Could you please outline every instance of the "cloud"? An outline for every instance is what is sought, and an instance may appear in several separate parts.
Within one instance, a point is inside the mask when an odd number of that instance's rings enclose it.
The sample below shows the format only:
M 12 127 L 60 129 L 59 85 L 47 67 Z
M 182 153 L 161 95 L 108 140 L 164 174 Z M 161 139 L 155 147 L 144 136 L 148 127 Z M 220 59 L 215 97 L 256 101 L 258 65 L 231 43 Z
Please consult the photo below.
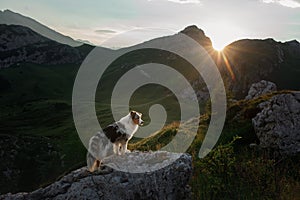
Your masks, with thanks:
M 280 5 L 292 8 L 300 8 L 300 1 L 298 0 L 260 0 L 264 3 L 273 3 L 280 4 Z
M 172 3 L 186 4 L 199 4 L 202 2 L 199 0 L 166 0 L 164 1 L 174 2 Z M 154 1 L 152 0 L 147 0 L 150 1 Z
M 273 0 L 262 0 L 263 3 L 275 3 L 275 1 Z
M 118 33 L 116 31 L 104 29 L 105 30 L 95 30 L 95 33 L 104 34 L 109 34 Z
M 300 3 L 296 1 L 292 0 L 279 0 L 278 3 L 284 6 L 290 7 L 293 8 L 299 8 L 300 7 Z

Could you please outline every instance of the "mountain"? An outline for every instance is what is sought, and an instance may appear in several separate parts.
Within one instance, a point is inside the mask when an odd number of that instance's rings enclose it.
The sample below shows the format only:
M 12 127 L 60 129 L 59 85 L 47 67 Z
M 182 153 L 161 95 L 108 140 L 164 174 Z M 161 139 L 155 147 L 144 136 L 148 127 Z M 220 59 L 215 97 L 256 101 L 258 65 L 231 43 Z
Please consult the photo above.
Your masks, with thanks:
M 204 47 L 212 57 L 219 68 L 229 90 L 233 92 L 233 94 L 239 98 L 243 98 L 252 84 L 263 79 L 275 82 L 279 88 L 294 89 L 298 89 L 300 86 L 299 80 L 297 82 L 300 48 L 299 42 L 295 40 L 285 43 L 274 41 L 273 39 L 257 40 L 251 40 L 247 39 L 234 42 L 223 49 L 222 55 L 221 55 L 213 49 L 211 39 L 205 35 L 204 31 L 194 25 L 190 25 L 180 32 L 191 37 Z M 16 24 L 28 27 L 39 34 L 63 44 L 67 44 L 71 46 L 78 46 L 86 41 L 76 40 L 76 41 L 53 30 L 28 17 L 22 15 L 8 10 L 0 11 L 0 24 Z M 228 63 L 230 64 L 231 72 L 228 69 Z M 224 56 L 227 61 L 225 64 Z M 289 74 L 293 75 L 290 78 Z
M 30 29 L 26 27 L 17 25 L 8 25 L 0 24 L 0 68 L 8 67 L 15 64 L 26 63 L 32 63 L 49 65 L 60 64 L 75 63 L 79 63 L 83 60 L 83 56 L 79 50 L 70 46 L 56 42 L 36 33 Z
M 67 36 L 55 31 L 33 19 L 14 12 L 9 10 L 3 10 L 5 11 L 0 11 L 0 24 L 6 24 L 10 25 L 11 24 L 15 25 L 19 25 L 27 27 L 40 34 L 50 39 L 58 42 L 64 44 L 66 44 L 73 47 L 82 45 L 82 42 L 74 40 L 71 37 Z
M 251 85 L 262 80 L 268 80 L 273 82 L 277 85 L 279 89 L 283 89 L 300 90 L 300 85 L 299 79 L 300 75 L 300 45 L 298 41 L 294 40 L 286 42 L 279 42 L 272 39 L 244 39 L 233 42 L 224 48 L 222 52 L 214 51 L 210 38 L 205 35 L 204 31 L 195 26 L 190 26 L 181 31 L 181 32 L 191 37 L 204 47 L 213 59 L 220 71 L 228 91 L 233 92 L 234 97 L 239 99 L 245 97 Z
M 266 80 L 274 82 L 278 87 L 280 89 L 300 90 L 300 84 L 299 80 L 300 74 L 300 45 L 298 41 L 278 42 L 272 39 L 266 39 L 262 40 L 256 39 L 248 40 L 250 39 L 244 39 L 232 43 L 225 48 L 222 53 L 227 60 L 229 65 L 233 72 L 233 77 L 230 78 L 226 64 L 223 59 L 220 63 L 216 62 L 223 72 L 226 77 L 229 89 L 232 90 L 235 95 L 240 98 L 244 98 L 252 84 L 261 80 Z

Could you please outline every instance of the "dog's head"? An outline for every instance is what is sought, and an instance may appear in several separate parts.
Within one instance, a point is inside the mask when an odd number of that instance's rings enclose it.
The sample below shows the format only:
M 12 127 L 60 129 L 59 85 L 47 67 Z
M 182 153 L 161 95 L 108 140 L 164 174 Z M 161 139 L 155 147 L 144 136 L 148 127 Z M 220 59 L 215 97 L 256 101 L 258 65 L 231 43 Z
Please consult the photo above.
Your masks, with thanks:
M 132 119 L 134 124 L 141 126 L 143 125 L 144 121 L 142 119 L 142 114 L 138 112 L 134 111 L 132 111 L 131 110 L 130 115 Z

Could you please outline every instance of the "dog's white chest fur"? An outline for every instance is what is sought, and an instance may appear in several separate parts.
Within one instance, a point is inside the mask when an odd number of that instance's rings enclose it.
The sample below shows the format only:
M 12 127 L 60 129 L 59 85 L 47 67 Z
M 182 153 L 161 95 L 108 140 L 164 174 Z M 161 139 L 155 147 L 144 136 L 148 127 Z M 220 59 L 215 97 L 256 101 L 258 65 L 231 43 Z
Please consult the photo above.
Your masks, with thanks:
M 122 124 L 124 126 L 125 130 L 123 130 L 124 132 L 130 136 L 130 138 L 132 137 L 137 130 L 138 129 L 138 125 L 133 123 L 130 115 L 128 115 L 124 117 L 119 120 L 118 123 Z

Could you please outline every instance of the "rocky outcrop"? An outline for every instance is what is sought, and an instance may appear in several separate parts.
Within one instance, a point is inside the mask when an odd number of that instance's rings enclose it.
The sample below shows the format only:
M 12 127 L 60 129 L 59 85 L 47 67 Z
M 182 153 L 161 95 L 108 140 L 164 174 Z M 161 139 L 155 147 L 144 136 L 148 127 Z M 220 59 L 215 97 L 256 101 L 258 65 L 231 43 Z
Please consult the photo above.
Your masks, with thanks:
M 63 177 L 58 181 L 44 188 L 39 189 L 33 192 L 29 193 L 7 194 L 0 197 L 0 199 L 50 199 L 117 199 L 157 199 L 161 200 L 166 199 L 191 199 L 189 185 L 187 185 L 192 173 L 192 162 L 191 157 L 187 154 L 179 154 L 164 152 L 150 152 L 146 153 L 136 152 L 129 153 L 123 156 L 119 156 L 115 159 L 111 158 L 105 162 L 110 162 L 111 164 L 120 166 L 120 159 L 123 160 L 121 166 L 131 166 L 137 169 L 142 169 L 143 173 L 132 173 L 124 171 L 115 170 L 109 167 L 104 168 L 101 172 L 91 173 L 87 171 L 86 167 L 81 168 L 70 173 Z M 169 163 L 162 168 L 156 168 L 163 163 Z M 173 162 L 167 162 L 171 160 Z
M 51 65 L 60 64 L 80 63 L 84 59 L 79 50 L 70 46 L 58 43 L 40 35 L 30 29 L 26 27 L 15 25 L 8 25 L 0 24 L 0 68 L 4 68 L 20 63 L 31 63 Z
M 275 84 L 269 81 L 261 80 L 263 81 L 261 81 L 257 83 L 252 84 L 249 90 L 248 95 L 244 98 L 247 100 L 249 100 L 262 95 L 265 94 L 275 91 L 277 91 L 277 88 Z
M 212 43 L 209 37 L 206 36 L 203 30 L 199 29 L 197 26 L 193 25 L 186 27 L 185 29 L 180 32 L 189 36 L 199 43 L 201 45 L 206 49 L 212 49 Z
M 261 147 L 271 148 L 279 151 L 284 154 L 292 155 L 300 152 L 300 92 L 295 92 L 287 94 L 280 94 L 272 97 L 269 101 L 259 104 L 259 108 L 263 110 L 255 116 L 252 120 L 253 125 L 257 136 L 259 139 Z

